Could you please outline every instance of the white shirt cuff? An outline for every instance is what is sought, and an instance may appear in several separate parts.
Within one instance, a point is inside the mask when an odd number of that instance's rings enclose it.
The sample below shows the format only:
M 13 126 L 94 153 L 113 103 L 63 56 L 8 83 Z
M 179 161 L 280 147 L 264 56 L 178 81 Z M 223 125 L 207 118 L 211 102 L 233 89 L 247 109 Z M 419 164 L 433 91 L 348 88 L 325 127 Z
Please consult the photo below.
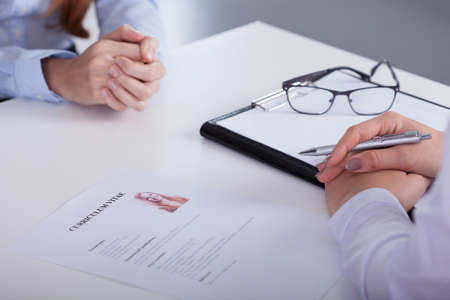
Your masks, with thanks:
M 342 241 L 346 230 L 355 215 L 363 209 L 370 209 L 370 211 L 364 212 L 371 215 L 376 214 L 377 209 L 382 208 L 381 211 L 385 211 L 388 207 L 397 213 L 399 213 L 409 220 L 409 217 L 395 196 L 387 190 L 380 188 L 370 188 L 359 193 L 346 202 L 330 219 L 328 225 L 331 233 L 337 241 Z

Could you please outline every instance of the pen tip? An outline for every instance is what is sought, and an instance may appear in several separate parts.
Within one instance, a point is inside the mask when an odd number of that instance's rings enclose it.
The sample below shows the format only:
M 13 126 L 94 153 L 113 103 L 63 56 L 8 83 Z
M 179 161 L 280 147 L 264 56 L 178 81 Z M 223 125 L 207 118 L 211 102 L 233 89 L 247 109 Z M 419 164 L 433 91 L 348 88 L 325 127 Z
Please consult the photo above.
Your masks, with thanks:
M 298 153 L 300 155 L 308 155 L 313 153 L 316 152 L 315 149 L 307 149 L 309 150 L 305 150 Z
M 432 138 L 431 134 L 427 133 L 426 134 L 422 134 L 421 137 L 421 139 L 431 139 Z

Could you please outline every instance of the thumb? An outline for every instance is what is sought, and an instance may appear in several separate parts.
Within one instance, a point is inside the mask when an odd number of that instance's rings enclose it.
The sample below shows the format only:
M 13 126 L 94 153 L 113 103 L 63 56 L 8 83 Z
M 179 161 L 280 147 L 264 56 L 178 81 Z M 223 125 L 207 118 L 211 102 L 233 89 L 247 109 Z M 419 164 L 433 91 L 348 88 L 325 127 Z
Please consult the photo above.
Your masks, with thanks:
M 405 162 L 404 152 L 398 150 L 398 147 L 392 147 L 392 148 L 372 150 L 362 152 L 349 157 L 345 165 L 345 169 L 349 171 L 357 173 L 368 172 L 379 170 L 393 169 L 397 170 L 408 171 L 408 167 Z
M 124 56 L 128 58 L 136 61 L 140 61 L 141 59 L 140 46 L 138 45 L 126 42 L 123 42 L 109 41 L 110 49 L 110 53 L 113 57 L 120 56 Z
M 112 32 L 108 34 L 102 36 L 101 39 L 107 39 L 116 41 L 129 42 L 134 43 L 141 42 L 145 37 L 143 34 L 133 29 L 130 25 L 126 24 L 121 26 Z
M 142 40 L 141 45 L 141 55 L 145 63 L 152 63 L 154 59 L 155 53 L 156 53 L 159 46 L 159 42 L 156 38 L 150 37 L 146 37 Z

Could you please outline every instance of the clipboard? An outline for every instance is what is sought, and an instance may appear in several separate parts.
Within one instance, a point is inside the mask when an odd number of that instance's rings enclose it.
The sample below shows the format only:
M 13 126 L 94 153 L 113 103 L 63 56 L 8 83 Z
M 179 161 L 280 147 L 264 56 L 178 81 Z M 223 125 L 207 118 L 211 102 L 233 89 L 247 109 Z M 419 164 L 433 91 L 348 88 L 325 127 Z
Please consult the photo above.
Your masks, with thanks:
M 310 147 L 336 143 L 344 133 L 347 127 L 376 116 L 359 116 L 352 113 L 349 108 L 346 109 L 344 101 L 340 101 L 344 105 L 339 108 L 337 113 L 328 113 L 322 116 L 306 116 L 292 111 L 287 104 L 285 91 L 281 89 L 251 101 L 249 105 L 205 122 L 201 127 L 200 134 L 206 138 L 292 174 L 320 187 L 325 186 L 314 177 L 318 171 L 315 165 L 324 158 L 304 158 L 296 153 Z M 391 110 L 395 111 L 439 130 L 444 130 L 449 116 L 449 107 L 440 104 L 405 92 L 399 91 L 397 98 Z M 296 152 L 293 148 L 279 146 L 284 143 L 273 133 L 267 135 L 272 136 L 273 142 L 264 135 L 264 131 L 271 131 L 270 123 L 280 128 L 280 136 L 289 127 L 290 121 L 302 128 L 310 124 L 312 128 L 317 128 L 317 134 L 328 136 L 323 142 L 313 142 L 308 146 L 299 147 Z M 316 82 L 327 81 L 322 83 L 332 88 L 353 86 L 358 85 L 374 85 L 374 82 L 364 82 L 345 72 L 339 72 Z M 332 132 L 336 126 L 342 129 L 329 136 L 330 131 L 325 126 L 320 128 L 320 122 L 327 123 Z M 284 118 L 290 118 L 289 122 L 279 121 Z M 285 134 L 285 140 L 290 139 L 289 134 Z M 313 141 L 317 136 L 308 135 Z M 258 133 L 259 129 L 263 134 Z M 252 127 L 249 131 L 248 127 Z

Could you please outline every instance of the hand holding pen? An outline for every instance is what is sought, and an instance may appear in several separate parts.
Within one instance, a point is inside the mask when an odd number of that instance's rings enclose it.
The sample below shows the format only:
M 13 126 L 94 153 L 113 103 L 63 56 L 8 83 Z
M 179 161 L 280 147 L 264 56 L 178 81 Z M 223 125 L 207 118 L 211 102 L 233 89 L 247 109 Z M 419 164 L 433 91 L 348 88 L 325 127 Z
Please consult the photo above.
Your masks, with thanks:
M 401 145 L 418 143 L 423 140 L 431 139 L 432 138 L 431 134 L 423 134 L 416 130 L 412 130 L 401 133 L 391 134 L 379 136 L 375 136 L 375 137 L 367 141 L 358 144 L 352 149 L 349 151 L 352 152 L 375 149 L 384 148 Z M 299 155 L 310 156 L 319 156 L 328 155 L 332 153 L 336 145 L 329 145 L 325 146 L 320 146 L 305 150 L 299 153 Z
M 345 170 L 357 173 L 369 172 L 377 170 L 400 170 L 408 172 L 420 174 L 427 177 L 434 178 L 437 174 L 441 164 L 443 133 L 393 112 L 389 112 L 382 115 L 351 127 L 347 131 L 335 147 L 333 151 L 327 160 L 317 166 L 320 172 L 316 177 L 320 181 L 326 183 L 337 177 L 341 172 Z M 378 136 L 402 133 L 411 130 L 430 133 L 433 138 L 419 143 L 407 145 L 401 145 L 389 148 L 368 150 L 356 153 L 350 153 L 357 145 Z

